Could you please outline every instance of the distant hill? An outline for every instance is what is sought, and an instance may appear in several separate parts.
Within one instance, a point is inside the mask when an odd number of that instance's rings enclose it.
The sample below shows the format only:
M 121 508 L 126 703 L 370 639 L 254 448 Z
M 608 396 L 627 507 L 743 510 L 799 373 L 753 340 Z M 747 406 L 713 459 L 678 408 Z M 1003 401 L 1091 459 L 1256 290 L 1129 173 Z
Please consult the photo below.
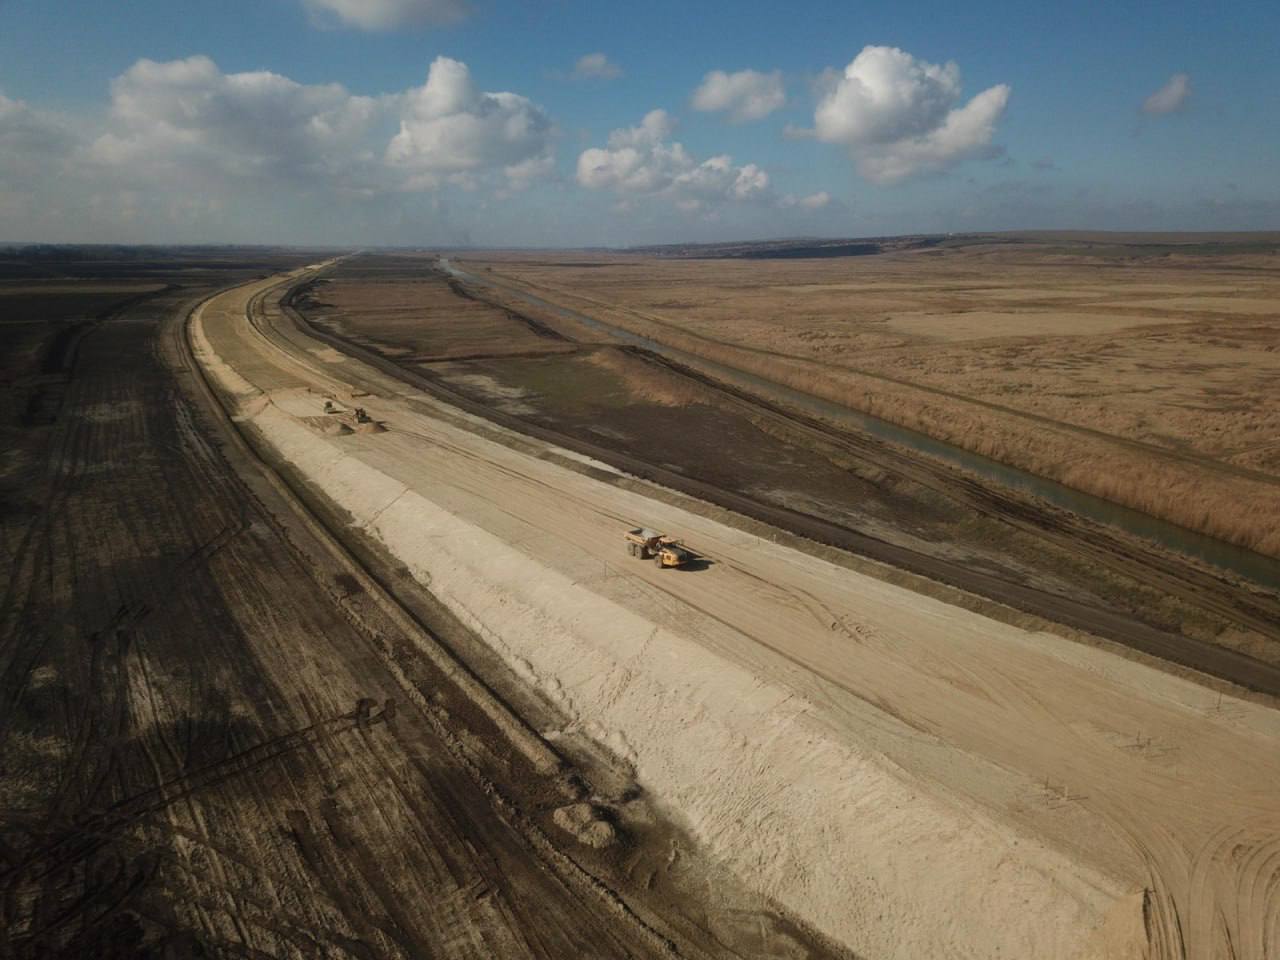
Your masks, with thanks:
M 693 259 L 783 259 L 844 257 L 874 255 L 894 251 L 935 246 L 947 239 L 945 235 L 914 235 L 916 236 L 831 239 L 819 238 L 795 238 L 753 241 L 687 244 L 668 244 L 629 248 L 627 252 L 666 258 Z
M 1164 254 L 1280 253 L 1280 232 L 1211 233 L 1207 232 L 1121 232 L 1064 230 L 1060 231 L 1023 231 L 854 238 L 794 238 L 748 241 L 651 245 L 628 248 L 625 252 L 662 258 L 683 259 L 781 259 L 855 257 L 938 247 L 956 247 L 999 244 L 1048 246 L 1061 253 L 1089 254 L 1096 256 L 1158 256 Z

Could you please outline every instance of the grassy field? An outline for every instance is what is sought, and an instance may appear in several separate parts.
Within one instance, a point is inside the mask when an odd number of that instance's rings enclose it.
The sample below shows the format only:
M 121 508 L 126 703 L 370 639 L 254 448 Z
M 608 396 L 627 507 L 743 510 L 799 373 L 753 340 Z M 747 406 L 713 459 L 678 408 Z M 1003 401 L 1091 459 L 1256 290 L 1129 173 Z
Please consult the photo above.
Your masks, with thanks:
M 1122 503 L 1265 553 L 1280 554 L 1280 257 L 1248 246 L 1202 245 L 1151 254 L 1145 245 L 1122 257 L 1123 243 L 1092 250 L 1055 243 L 984 244 L 844 259 L 774 261 L 672 260 L 627 256 L 518 257 L 468 258 L 470 266 L 518 281 L 556 300 L 706 357 L 721 360 Z

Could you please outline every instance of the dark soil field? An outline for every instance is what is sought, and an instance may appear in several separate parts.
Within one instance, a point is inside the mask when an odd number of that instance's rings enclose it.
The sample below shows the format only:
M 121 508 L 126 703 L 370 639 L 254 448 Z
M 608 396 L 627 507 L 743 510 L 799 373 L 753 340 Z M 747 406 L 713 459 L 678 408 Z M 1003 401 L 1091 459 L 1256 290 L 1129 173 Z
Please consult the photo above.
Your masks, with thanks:
M 548 327 L 472 299 L 456 283 L 440 296 L 440 279 L 432 275 L 419 278 L 397 266 L 399 259 L 363 272 L 358 280 L 332 289 L 334 331 L 361 343 L 367 330 L 376 328 L 379 346 L 404 361 L 508 355 L 539 355 L 573 350 L 565 338 Z M 349 324 L 343 321 L 347 315 L 353 319 Z
M 1146 636 L 1149 650 L 1161 644 L 1151 632 L 1245 654 L 1234 674 L 1248 677 L 1250 658 L 1280 664 L 1280 633 L 1274 626 L 1275 603 L 1244 588 L 1234 588 L 1177 563 L 1142 559 L 1142 548 L 1128 542 L 1072 533 L 1069 519 L 1045 515 L 1028 503 L 967 484 L 865 438 L 854 438 L 794 416 L 639 350 L 606 343 L 601 335 L 493 305 L 485 314 L 474 298 L 484 295 L 431 274 L 425 258 L 402 258 L 394 269 L 385 258 L 347 261 L 296 300 L 316 330 L 395 362 L 491 412 L 583 445 L 583 452 L 737 510 L 777 522 L 824 542 L 834 543 L 998 600 L 1116 638 Z M 455 349 L 477 321 L 495 347 L 487 356 Z M 530 351 L 529 344 L 546 340 L 545 349 Z
M 224 422 L 187 354 L 182 319 L 199 299 L 220 286 L 308 261 L 280 256 L 226 268 L 179 263 L 163 282 L 67 297 L 27 298 L 24 323 L 3 325 L 4 460 L 0 465 L 0 562 L 5 574 L 0 634 L 0 955 L 16 957 L 475 957 L 822 956 L 827 952 L 758 903 L 724 895 L 732 913 L 713 920 L 670 871 L 677 835 L 654 819 L 646 834 L 619 838 L 600 826 L 612 845 L 596 853 L 557 829 L 555 810 L 593 796 L 583 776 L 537 770 L 422 650 L 439 639 L 382 593 L 379 583 L 290 502 L 286 489 Z M 609 822 L 607 806 L 587 806 L 588 820 Z

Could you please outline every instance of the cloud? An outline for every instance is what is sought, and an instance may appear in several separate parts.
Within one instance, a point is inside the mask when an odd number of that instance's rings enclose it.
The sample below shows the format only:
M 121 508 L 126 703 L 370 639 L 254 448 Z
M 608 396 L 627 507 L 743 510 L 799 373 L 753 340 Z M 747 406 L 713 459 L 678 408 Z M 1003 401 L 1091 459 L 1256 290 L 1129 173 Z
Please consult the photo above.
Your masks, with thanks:
M 367 141 L 384 106 L 378 99 L 351 95 L 341 84 L 303 85 L 281 75 L 263 71 L 224 75 L 209 57 L 197 56 L 165 63 L 141 59 L 111 84 L 110 129 L 92 144 L 87 155 L 92 162 L 138 178 L 167 177 L 193 182 L 256 180 L 356 184 L 370 177 L 376 162 Z
M 0 183 L 13 180 L 25 175 L 38 172 L 49 172 L 51 167 L 58 165 L 65 159 L 76 141 L 71 129 L 51 115 L 32 109 L 23 101 L 11 99 L 0 93 Z
M 694 109 L 705 112 L 728 111 L 731 121 L 738 123 L 762 119 L 785 104 L 786 98 L 781 72 L 763 73 L 752 70 L 744 70 L 730 74 L 717 70 L 708 73 L 693 94 L 691 103 Z
M 1190 77 L 1185 73 L 1174 73 L 1167 82 L 1144 100 L 1141 109 L 1143 113 L 1155 116 L 1164 115 L 1183 110 L 1192 92 Z
M 810 195 L 799 197 L 788 194 L 782 198 L 779 205 L 785 208 L 799 208 L 804 210 L 813 211 L 824 209 L 832 204 L 833 199 L 827 191 L 821 191 Z
M 614 191 L 625 199 L 640 196 L 668 197 L 678 208 L 689 212 L 712 208 L 731 202 L 771 200 L 768 174 L 755 164 L 735 165 L 729 155 L 718 155 L 699 162 L 678 142 L 669 141 L 675 127 L 672 119 L 664 110 L 653 110 L 635 127 L 616 130 L 611 133 L 605 148 L 590 148 L 579 154 L 576 180 L 587 189 Z
M 550 172 L 553 159 L 553 125 L 549 117 L 529 99 L 511 92 L 478 92 L 464 63 L 440 56 L 432 63 L 425 86 L 403 95 L 401 127 L 386 149 L 387 164 L 410 175 L 409 188 L 431 188 L 448 179 L 470 186 L 476 174 L 501 168 L 510 186 L 519 188 Z
M 380 31 L 398 28 L 433 24 L 440 25 L 453 23 L 465 18 L 470 12 L 470 7 L 466 0 L 303 0 L 304 5 L 320 23 L 337 23 L 369 31 Z
M 503 177 L 506 188 L 520 188 L 549 173 L 553 157 L 552 122 L 538 107 L 519 94 L 478 92 L 464 63 L 441 57 L 432 63 L 424 86 L 378 97 L 356 96 L 337 84 L 305 85 L 269 71 L 224 74 L 209 57 L 197 56 L 164 64 L 142 59 L 113 82 L 109 129 L 85 152 L 88 162 L 125 180 L 163 181 L 207 189 L 264 184 L 293 190 L 315 188 L 367 195 L 404 190 L 432 190 L 448 182 L 471 188 L 487 177 Z
M 848 149 L 862 176 L 876 183 L 890 184 L 921 174 L 943 171 L 968 158 L 998 155 L 999 149 L 992 146 L 996 126 L 1007 105 L 1011 87 L 1001 84 L 982 91 L 961 107 L 960 69 L 953 61 L 941 66 L 919 60 L 898 48 L 867 45 L 842 72 L 828 71 L 822 83 L 822 91 L 814 115 L 814 129 L 806 132 L 821 141 L 842 144 Z
M 611 61 L 604 53 L 596 52 L 581 56 L 576 63 L 572 73 L 573 79 L 590 79 L 611 80 L 623 76 L 623 71 L 619 66 Z

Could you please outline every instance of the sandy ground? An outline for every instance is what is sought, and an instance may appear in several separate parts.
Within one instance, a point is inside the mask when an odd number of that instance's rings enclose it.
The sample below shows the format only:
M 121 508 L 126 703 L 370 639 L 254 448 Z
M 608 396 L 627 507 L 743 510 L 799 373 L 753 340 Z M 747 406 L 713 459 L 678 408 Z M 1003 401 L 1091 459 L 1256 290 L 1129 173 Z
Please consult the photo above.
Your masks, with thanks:
M 1049 634 L 1030 633 L 860 575 L 479 437 L 453 412 L 321 347 L 282 324 L 267 343 L 244 321 L 245 295 L 223 297 L 203 312 L 199 355 L 240 403 L 244 417 L 522 673 L 560 703 L 571 722 L 561 736 L 588 734 L 631 760 L 640 779 L 719 856 L 790 909 L 867 956 L 1070 957 L 1084 956 L 1269 957 L 1280 947 L 1280 719 L 1275 712 Z M 625 557 L 619 533 L 639 523 L 682 535 L 711 565 L 696 572 L 660 571 Z M 334 437 L 307 425 L 326 395 L 365 406 L 387 431 Z

